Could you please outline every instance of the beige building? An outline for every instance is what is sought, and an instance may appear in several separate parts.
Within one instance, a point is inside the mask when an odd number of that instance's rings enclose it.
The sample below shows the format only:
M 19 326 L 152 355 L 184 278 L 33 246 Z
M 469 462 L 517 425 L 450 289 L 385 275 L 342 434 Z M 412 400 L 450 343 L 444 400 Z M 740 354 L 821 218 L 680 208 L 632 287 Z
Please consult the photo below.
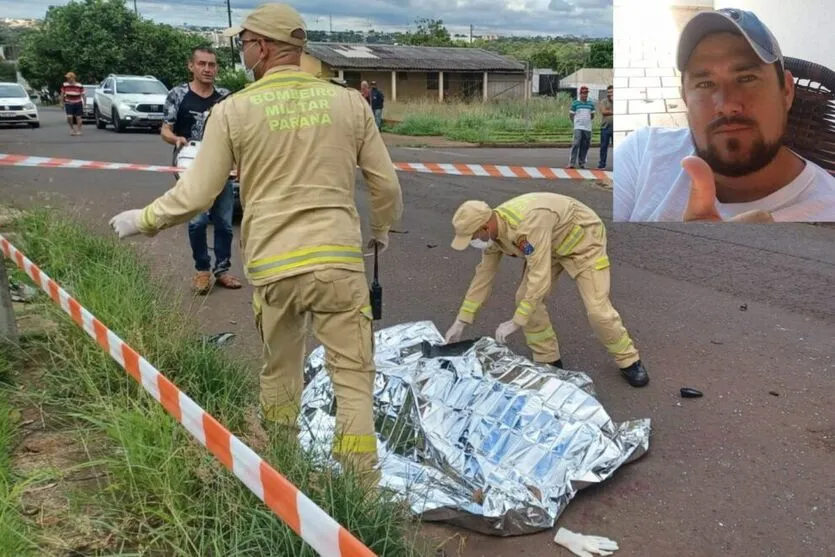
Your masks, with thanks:
M 307 72 L 322 78 L 337 77 L 345 80 L 350 87 L 359 88 L 361 81 L 376 81 L 378 87 L 389 101 L 422 99 L 482 99 L 529 98 L 531 89 L 524 64 L 482 49 L 460 47 L 430 47 L 370 44 L 309 43 L 302 60 L 302 68 Z

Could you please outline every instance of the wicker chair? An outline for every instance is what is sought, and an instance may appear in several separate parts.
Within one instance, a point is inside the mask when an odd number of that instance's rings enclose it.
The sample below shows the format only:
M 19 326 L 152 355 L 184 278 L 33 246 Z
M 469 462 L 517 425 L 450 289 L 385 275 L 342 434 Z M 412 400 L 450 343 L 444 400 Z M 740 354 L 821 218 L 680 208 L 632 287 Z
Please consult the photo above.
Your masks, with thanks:
M 802 156 L 817 164 L 829 172 L 835 174 L 835 72 L 823 66 L 796 58 L 784 57 L 785 66 L 795 78 L 795 99 L 789 113 L 785 144 Z

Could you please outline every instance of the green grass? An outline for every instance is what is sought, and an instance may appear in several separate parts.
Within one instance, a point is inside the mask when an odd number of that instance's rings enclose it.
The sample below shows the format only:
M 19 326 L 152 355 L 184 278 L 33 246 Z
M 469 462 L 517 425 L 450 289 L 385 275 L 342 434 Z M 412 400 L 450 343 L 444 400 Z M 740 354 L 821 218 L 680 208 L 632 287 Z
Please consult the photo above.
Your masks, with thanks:
M 474 143 L 570 143 L 572 138 L 572 123 L 568 115 L 570 100 L 566 95 L 560 95 L 555 98 L 533 98 L 529 101 L 455 102 L 442 103 L 430 101 L 400 102 L 387 104 L 383 118 L 398 122 L 383 129 L 392 133 L 413 136 L 442 136 L 453 140 Z M 599 141 L 599 119 L 595 119 L 593 141 Z
M 31 527 L 22 519 L 19 502 L 24 483 L 14 476 L 10 461 L 15 434 L 15 414 L 12 408 L 6 400 L 7 393 L 4 388 L 0 393 L 0 555 L 4 555 L 24 557 L 35 554 L 35 545 L 31 538 Z M 0 369 L 5 365 L 10 368 L 15 362 L 8 359 L 8 352 L 4 351 L 0 356 Z
M 42 308 L 60 325 L 43 347 L 48 355 L 42 384 L 47 385 L 46 403 L 96 439 L 95 457 L 107 470 L 108 487 L 94 493 L 74 493 L 78 506 L 93 505 L 95 526 L 101 534 L 111 536 L 111 549 L 122 555 L 155 552 L 166 555 L 262 555 L 313 556 L 312 550 L 178 424 L 50 300 Z M 21 238 L 19 248 L 90 311 L 236 435 L 247 437 L 247 414 L 257 401 L 256 375 L 217 348 L 203 344 L 193 326 L 177 309 L 180 303 L 175 294 L 152 279 L 150 270 L 127 244 L 95 236 L 80 225 L 43 210 L 25 215 L 15 226 Z M 405 507 L 376 491 L 366 492 L 351 473 L 336 475 L 317 467 L 307 455 L 275 437 L 261 456 L 379 555 L 414 556 L 428 554 L 416 541 L 415 526 Z

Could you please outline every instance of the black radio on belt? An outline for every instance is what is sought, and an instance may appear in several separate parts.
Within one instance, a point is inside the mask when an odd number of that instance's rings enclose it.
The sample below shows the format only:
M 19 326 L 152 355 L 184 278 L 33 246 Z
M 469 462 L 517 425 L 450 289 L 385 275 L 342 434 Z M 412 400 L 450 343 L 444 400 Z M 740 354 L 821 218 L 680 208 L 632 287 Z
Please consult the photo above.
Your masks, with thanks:
M 373 320 L 377 320 L 381 319 L 382 311 L 382 288 L 379 283 L 378 276 L 378 245 L 375 241 L 374 246 L 374 264 L 373 279 L 370 291 L 370 301 L 372 312 Z

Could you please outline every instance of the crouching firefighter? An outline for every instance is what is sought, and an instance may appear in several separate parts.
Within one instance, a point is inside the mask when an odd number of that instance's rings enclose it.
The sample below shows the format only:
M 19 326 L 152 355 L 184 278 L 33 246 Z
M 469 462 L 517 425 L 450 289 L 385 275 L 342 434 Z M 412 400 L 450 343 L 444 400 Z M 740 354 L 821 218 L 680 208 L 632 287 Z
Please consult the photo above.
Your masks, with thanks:
M 277 431 L 296 435 L 303 383 L 306 332 L 308 322 L 325 350 L 337 405 L 334 456 L 341 462 L 368 473 L 377 463 L 376 437 L 372 413 L 374 374 L 372 315 L 365 269 L 360 221 L 354 198 L 356 166 L 361 169 L 370 190 L 371 204 L 369 247 L 384 251 L 389 242 L 389 229 L 402 215 L 402 194 L 394 167 L 370 109 L 359 92 L 304 73 L 299 66 L 306 39 L 305 25 L 299 14 L 288 5 L 268 3 L 250 13 L 240 27 L 226 32 L 239 40 L 242 63 L 258 80 L 212 107 L 198 155 L 175 187 L 143 209 L 123 212 L 110 221 L 120 238 L 140 233 L 151 236 L 164 229 L 187 221 L 209 206 L 227 182 L 231 167 L 240 168 L 241 203 L 243 207 L 241 242 L 247 280 L 255 287 L 253 305 L 263 345 L 264 363 L 260 378 L 260 411 L 266 426 L 277 425 Z
M 493 280 L 503 255 L 526 258 L 523 278 L 516 294 L 516 311 L 511 319 L 499 325 L 494 338 L 503 344 L 509 336 L 522 329 L 535 361 L 562 368 L 558 340 L 544 301 L 564 269 L 575 280 L 592 328 L 600 342 L 606 347 L 628 382 L 635 387 L 642 387 L 649 382 L 648 374 L 631 339 L 610 299 L 610 275 L 606 231 L 601 219 L 589 207 L 570 197 L 552 193 L 531 193 L 516 197 L 500 205 L 494 210 L 482 201 L 467 201 L 458 208 L 452 221 L 455 232 L 452 248 L 460 251 L 470 246 L 483 250 L 482 259 L 476 270 L 455 322 L 446 333 L 446 342 L 454 342 L 460 339 L 467 324 L 472 324 L 478 311 L 491 292 Z

